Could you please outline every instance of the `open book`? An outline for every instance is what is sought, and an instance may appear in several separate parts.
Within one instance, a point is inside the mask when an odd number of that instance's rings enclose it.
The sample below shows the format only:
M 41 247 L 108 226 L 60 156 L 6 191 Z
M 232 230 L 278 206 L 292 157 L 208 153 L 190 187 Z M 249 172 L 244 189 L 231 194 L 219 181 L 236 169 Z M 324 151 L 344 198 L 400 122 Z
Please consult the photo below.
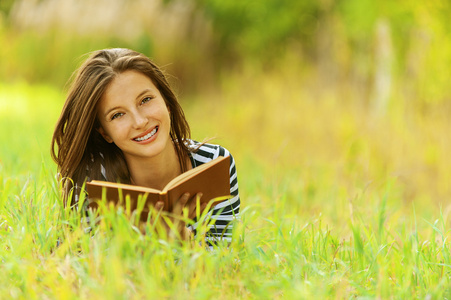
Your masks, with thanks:
M 192 197 L 201 192 L 203 195 L 200 199 L 201 204 L 209 201 L 215 198 L 216 204 L 226 200 L 230 194 L 230 177 L 229 173 L 230 161 L 230 157 L 219 157 L 209 162 L 205 163 L 178 176 L 168 183 L 163 190 L 159 190 L 146 187 L 110 182 L 94 180 L 86 183 L 89 201 L 89 207 L 97 208 L 97 201 L 106 198 L 107 202 L 112 202 L 118 205 L 125 205 L 126 197 L 130 197 L 130 209 L 134 211 L 137 207 L 139 197 L 146 197 L 146 201 L 144 207 L 143 212 L 148 211 L 149 205 L 155 205 L 156 201 L 164 201 L 164 210 L 171 211 L 175 203 L 184 193 L 188 192 Z

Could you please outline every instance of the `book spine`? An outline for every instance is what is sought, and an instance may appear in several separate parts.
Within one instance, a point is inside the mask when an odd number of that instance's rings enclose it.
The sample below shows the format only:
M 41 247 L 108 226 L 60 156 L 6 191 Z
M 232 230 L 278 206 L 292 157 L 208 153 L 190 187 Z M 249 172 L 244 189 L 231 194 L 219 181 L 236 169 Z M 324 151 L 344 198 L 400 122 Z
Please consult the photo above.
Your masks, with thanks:
M 160 193 L 159 196 L 159 201 L 162 201 L 164 204 L 164 210 L 167 211 L 172 211 L 172 203 L 170 203 L 167 193 Z

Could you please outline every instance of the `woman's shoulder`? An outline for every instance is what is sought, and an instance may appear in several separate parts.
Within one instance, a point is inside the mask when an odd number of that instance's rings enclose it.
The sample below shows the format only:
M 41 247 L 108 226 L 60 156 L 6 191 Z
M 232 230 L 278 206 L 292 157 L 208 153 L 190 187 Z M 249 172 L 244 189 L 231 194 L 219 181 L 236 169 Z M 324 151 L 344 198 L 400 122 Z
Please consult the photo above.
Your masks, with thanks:
M 192 158 L 197 162 L 201 164 L 215 159 L 220 156 L 230 156 L 230 152 L 224 147 L 220 145 L 216 144 L 206 143 L 200 142 L 193 140 L 189 140 L 188 146 L 191 151 Z

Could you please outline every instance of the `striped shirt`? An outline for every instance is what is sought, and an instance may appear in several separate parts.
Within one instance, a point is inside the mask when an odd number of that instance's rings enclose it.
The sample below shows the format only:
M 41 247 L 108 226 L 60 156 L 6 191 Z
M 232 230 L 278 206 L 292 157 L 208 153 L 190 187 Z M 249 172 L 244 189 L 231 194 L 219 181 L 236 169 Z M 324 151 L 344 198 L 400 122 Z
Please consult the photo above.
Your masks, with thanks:
M 214 206 L 209 213 L 214 223 L 210 227 L 205 238 L 207 242 L 212 243 L 222 240 L 231 242 L 231 240 L 233 225 L 233 220 L 239 218 L 240 201 L 236 168 L 235 162 L 229 151 L 222 146 L 204 143 L 204 144 L 194 141 L 190 141 L 192 142 L 188 145 L 192 150 L 190 158 L 191 162 L 193 168 L 197 167 L 214 159 L 220 156 L 230 156 L 230 167 L 229 171 L 230 177 L 230 192 L 231 198 Z M 197 222 L 190 227 L 196 234 Z
M 208 216 L 210 220 L 214 220 L 210 226 L 205 238 L 207 243 L 212 244 L 221 240 L 230 242 L 231 240 L 233 225 L 232 220 L 239 219 L 240 199 L 238 189 L 238 183 L 235 162 L 229 151 L 222 146 L 198 142 L 193 140 L 188 140 L 188 146 L 191 150 L 190 157 L 192 168 L 195 168 L 220 156 L 230 156 L 230 167 L 229 171 L 230 177 L 230 192 L 231 198 L 218 204 L 211 209 Z M 196 235 L 199 224 L 195 219 L 195 223 L 189 226 L 189 227 Z M 105 168 L 101 163 L 101 170 L 102 180 L 107 181 Z M 78 192 L 75 195 L 75 202 L 78 203 Z M 89 173 L 89 169 L 87 169 L 87 173 Z M 103 158 L 102 154 L 99 155 Z M 77 185 L 75 188 L 78 189 Z

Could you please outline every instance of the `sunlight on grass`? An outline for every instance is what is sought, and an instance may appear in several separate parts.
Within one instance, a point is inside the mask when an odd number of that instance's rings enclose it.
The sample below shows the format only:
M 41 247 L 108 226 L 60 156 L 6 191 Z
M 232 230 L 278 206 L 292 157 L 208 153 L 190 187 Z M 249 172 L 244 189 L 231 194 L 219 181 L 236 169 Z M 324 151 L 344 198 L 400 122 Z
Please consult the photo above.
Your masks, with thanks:
M 349 298 L 355 295 L 386 298 L 396 295 L 402 298 L 449 297 L 451 259 L 448 243 L 450 206 L 445 203 L 450 172 L 446 167 L 451 143 L 444 138 L 449 120 L 437 110 L 432 117 L 413 108 L 405 109 L 401 101 L 394 104 L 386 117 L 375 117 L 351 100 L 340 99 L 340 90 L 334 96 L 321 94 L 315 99 L 308 86 L 300 87 L 277 74 L 257 78 L 251 73 L 224 82 L 224 90 L 213 98 L 209 94 L 193 99 L 182 99 L 195 139 L 209 137 L 229 148 L 236 159 L 242 200 L 242 217 L 234 227 L 234 241 L 229 247 L 221 246 L 210 252 L 203 247 L 161 240 L 151 233 L 143 236 L 123 211 L 105 211 L 99 223 L 88 233 L 80 215 L 62 207 L 54 172 L 55 168 L 49 157 L 50 137 L 64 99 L 61 92 L 48 87 L 23 84 L 0 85 L 2 144 L 8 146 L 0 149 L 0 257 L 3 273 L 0 288 L 1 298 L 144 298 L 177 298 L 184 294 L 189 298 L 211 298 L 220 295 L 224 298 Z M 251 76 L 257 85 L 248 85 Z
M 31 86 L 23 82 L 10 85 L 0 83 L 0 117 L 1 139 L 4 146 L 0 148 L 0 165 L 4 172 L 9 175 L 20 174 L 37 173 L 41 167 L 41 163 L 45 163 L 50 167 L 52 166 L 50 156 L 49 157 L 51 135 L 64 99 L 61 92 L 47 86 Z

